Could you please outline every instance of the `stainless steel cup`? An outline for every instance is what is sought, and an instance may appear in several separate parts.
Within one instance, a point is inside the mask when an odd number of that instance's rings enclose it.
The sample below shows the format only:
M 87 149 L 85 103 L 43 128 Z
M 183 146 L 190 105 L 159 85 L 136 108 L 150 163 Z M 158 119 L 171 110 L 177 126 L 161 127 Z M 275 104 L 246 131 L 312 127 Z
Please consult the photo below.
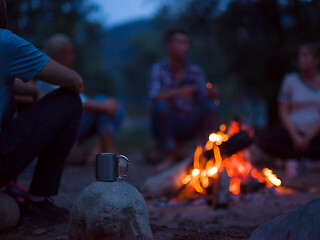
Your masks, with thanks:
M 126 156 L 112 153 L 97 153 L 96 156 L 96 179 L 99 181 L 110 182 L 117 181 L 117 179 L 122 179 L 126 177 L 127 175 L 128 170 L 130 161 L 129 160 Z M 121 157 L 127 161 L 125 170 L 123 176 L 119 176 L 120 161 Z

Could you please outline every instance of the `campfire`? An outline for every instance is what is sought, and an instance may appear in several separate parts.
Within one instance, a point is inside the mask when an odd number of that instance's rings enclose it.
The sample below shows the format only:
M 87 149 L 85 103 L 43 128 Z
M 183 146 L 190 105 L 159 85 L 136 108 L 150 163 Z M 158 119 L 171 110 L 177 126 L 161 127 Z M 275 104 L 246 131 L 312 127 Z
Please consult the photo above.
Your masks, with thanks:
M 221 125 L 219 131 L 210 135 L 205 147 L 198 146 L 194 152 L 193 161 L 193 166 L 182 180 L 183 185 L 193 189 L 200 194 L 205 194 L 212 189 L 213 185 L 217 182 L 221 173 L 226 172 L 228 177 L 230 178 L 229 187 L 229 191 L 234 194 L 238 195 L 241 191 L 246 192 L 246 186 L 264 186 L 268 187 L 279 186 L 281 185 L 281 181 L 271 170 L 266 168 L 260 171 L 253 167 L 247 159 L 250 156 L 245 156 L 246 151 L 240 151 L 252 142 L 252 131 L 245 127 L 242 130 L 238 122 L 232 121 L 228 127 L 224 124 Z
M 208 140 L 204 146 L 198 146 L 193 154 L 180 163 L 166 171 L 150 177 L 141 185 L 140 190 L 145 197 L 161 199 L 161 203 L 168 204 L 187 200 L 188 201 L 199 199 L 199 195 L 204 197 L 208 203 L 216 207 L 225 207 L 229 205 L 230 196 L 242 193 L 251 193 L 268 188 L 274 188 L 281 185 L 281 181 L 271 170 L 267 168 L 260 170 L 254 168 L 250 162 L 250 152 L 248 148 L 253 143 L 253 131 L 245 125 L 240 125 L 237 121 L 233 121 L 227 125 L 223 124 L 219 127 L 219 131 L 210 135 Z

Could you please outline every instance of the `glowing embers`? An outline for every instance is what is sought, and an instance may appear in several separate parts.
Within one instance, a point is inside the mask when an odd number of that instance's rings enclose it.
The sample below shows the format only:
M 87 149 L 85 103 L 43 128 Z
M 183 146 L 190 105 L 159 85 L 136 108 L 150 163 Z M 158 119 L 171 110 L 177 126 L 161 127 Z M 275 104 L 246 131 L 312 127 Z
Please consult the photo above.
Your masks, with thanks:
M 239 152 L 230 156 L 231 157 L 222 156 L 219 147 L 222 143 L 228 141 L 229 138 L 240 132 L 240 127 L 238 122 L 231 122 L 230 126 L 228 127 L 224 124 L 219 127 L 219 132 L 210 134 L 209 138 L 204 148 L 198 146 L 194 152 L 193 167 L 189 172 L 189 174 L 181 181 L 184 185 L 189 184 L 197 193 L 205 194 L 207 189 L 217 180 L 219 173 L 225 170 L 230 179 L 229 191 L 234 194 L 239 194 L 241 191 L 241 185 L 251 179 L 256 179 L 256 182 L 264 184 L 268 187 L 277 186 L 281 186 L 281 180 L 269 169 L 264 169 L 262 173 L 253 167 L 249 162 L 245 160 L 243 153 Z

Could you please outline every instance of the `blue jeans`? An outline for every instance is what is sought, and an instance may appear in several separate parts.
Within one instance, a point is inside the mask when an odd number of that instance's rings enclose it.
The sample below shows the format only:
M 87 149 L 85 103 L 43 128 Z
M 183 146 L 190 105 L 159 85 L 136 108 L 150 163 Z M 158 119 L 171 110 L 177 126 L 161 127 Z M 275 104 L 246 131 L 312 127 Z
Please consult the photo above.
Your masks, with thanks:
M 191 112 L 187 114 L 183 114 L 178 112 L 172 108 L 168 102 L 164 101 L 160 101 L 153 103 L 152 110 L 152 126 L 154 135 L 157 141 L 159 141 L 165 150 L 173 150 L 176 146 L 176 142 L 183 142 L 192 138 L 198 135 L 200 138 L 201 143 L 203 146 L 206 142 L 210 133 L 214 131 L 217 126 L 219 115 L 219 107 L 212 101 L 206 100 L 201 104 L 194 108 Z
M 107 134 L 111 134 L 114 135 L 115 133 L 119 128 L 121 124 L 125 114 L 123 107 L 119 107 L 118 111 L 115 116 L 111 116 L 111 115 L 105 113 L 93 112 L 84 111 L 82 115 L 82 116 L 79 133 L 79 141 L 81 141 L 94 135 L 102 136 Z M 93 99 L 97 101 L 105 101 L 108 97 L 105 95 L 100 95 L 93 98 Z

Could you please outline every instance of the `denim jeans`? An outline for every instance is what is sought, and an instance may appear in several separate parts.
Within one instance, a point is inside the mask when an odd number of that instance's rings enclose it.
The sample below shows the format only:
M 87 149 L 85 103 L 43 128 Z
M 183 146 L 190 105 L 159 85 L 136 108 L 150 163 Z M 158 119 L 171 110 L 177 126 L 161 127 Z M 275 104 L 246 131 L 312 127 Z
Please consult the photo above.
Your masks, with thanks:
M 176 146 L 176 142 L 183 142 L 192 138 L 198 135 L 200 138 L 201 144 L 204 145 L 208 139 L 209 134 L 214 131 L 217 126 L 219 115 L 219 107 L 212 101 L 206 100 L 193 109 L 190 113 L 187 114 L 178 112 L 172 108 L 169 102 L 163 101 L 158 101 L 153 103 L 152 110 L 152 124 L 153 132 L 155 137 L 161 144 L 165 150 L 173 150 Z
M 57 194 L 65 161 L 76 140 L 81 117 L 82 105 L 78 95 L 63 89 L 57 89 L 46 96 L 42 99 L 31 106 L 23 112 L 0 131 L 0 187 L 7 185 L 10 181 L 14 179 L 38 156 L 38 159 L 29 192 L 34 195 L 47 197 Z
M 96 135 L 101 136 L 109 133 L 114 135 L 119 128 L 123 120 L 125 113 L 124 109 L 120 106 L 116 114 L 117 115 L 112 116 L 108 114 L 104 113 L 83 111 L 79 133 L 79 140 L 80 142 L 91 136 Z M 93 99 L 97 101 L 105 101 L 108 97 L 105 95 L 99 95 L 93 98 Z

